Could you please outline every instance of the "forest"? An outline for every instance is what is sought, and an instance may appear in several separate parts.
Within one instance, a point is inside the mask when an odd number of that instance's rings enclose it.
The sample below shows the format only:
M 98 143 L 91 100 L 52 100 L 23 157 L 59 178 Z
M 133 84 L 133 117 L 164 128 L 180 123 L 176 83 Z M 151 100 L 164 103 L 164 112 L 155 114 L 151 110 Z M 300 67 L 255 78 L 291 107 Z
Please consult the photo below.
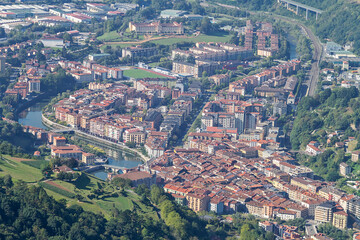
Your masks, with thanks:
M 352 87 L 350 88 L 337 88 L 333 90 L 327 89 L 322 91 L 313 97 L 305 97 L 300 101 L 291 133 L 290 137 L 292 148 L 296 150 L 304 150 L 307 144 L 311 141 L 316 141 L 321 145 L 321 149 L 328 149 L 321 154 L 310 157 L 306 155 L 298 154 L 297 159 L 303 164 L 311 168 L 320 176 L 329 181 L 335 181 L 340 178 L 338 171 L 340 163 L 348 160 L 343 149 L 335 146 L 336 143 L 346 140 L 350 137 L 354 137 L 357 143 L 353 149 L 360 149 L 360 135 L 358 131 L 360 124 L 360 100 L 358 88 Z M 337 132 L 341 134 L 330 137 L 329 135 Z
M 326 131 L 332 131 L 339 130 L 344 131 L 346 137 L 352 136 L 357 137 L 357 132 L 352 128 L 358 129 L 360 122 L 360 103 L 359 92 L 357 88 L 352 87 L 350 88 L 338 88 L 334 90 L 327 89 L 312 97 L 306 97 L 301 100 L 297 108 L 296 117 L 291 134 L 291 143 L 293 149 L 305 148 L 308 143 L 313 140 L 318 141 L 322 144 L 326 144 L 325 140 Z
M 13 124 L 0 120 L 0 154 L 4 154 L 21 157 L 30 157 L 27 153 L 33 151 L 33 142 L 35 141 L 34 136 L 28 133 L 23 132 L 23 130 L 20 124 L 16 123 Z

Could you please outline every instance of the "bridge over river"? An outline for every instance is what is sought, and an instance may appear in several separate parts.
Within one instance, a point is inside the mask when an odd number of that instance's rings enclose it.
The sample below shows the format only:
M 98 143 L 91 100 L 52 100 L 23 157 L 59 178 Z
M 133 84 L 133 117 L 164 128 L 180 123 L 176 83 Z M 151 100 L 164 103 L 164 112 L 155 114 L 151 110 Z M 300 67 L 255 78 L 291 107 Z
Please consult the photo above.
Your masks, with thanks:
M 129 169 L 125 167 L 116 166 L 116 165 L 103 164 L 102 166 L 103 166 L 105 170 L 109 170 L 116 173 L 120 171 L 119 170 L 123 171 Z

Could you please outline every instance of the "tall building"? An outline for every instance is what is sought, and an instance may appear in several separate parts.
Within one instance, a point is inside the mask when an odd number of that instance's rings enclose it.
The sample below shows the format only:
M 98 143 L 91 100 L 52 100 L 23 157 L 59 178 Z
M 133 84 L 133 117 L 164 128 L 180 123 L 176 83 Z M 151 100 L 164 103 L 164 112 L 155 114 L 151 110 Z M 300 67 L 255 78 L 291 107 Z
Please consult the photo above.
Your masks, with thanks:
M 211 198 L 203 194 L 201 194 L 189 193 L 186 197 L 186 199 L 188 203 L 188 207 L 195 211 L 196 212 L 202 211 L 206 211 L 208 210 L 208 206 L 210 199 Z
M 29 92 L 40 92 L 40 80 L 30 80 L 32 81 L 28 81 L 29 85 Z
M 347 228 L 348 220 L 348 214 L 343 211 L 336 211 L 338 212 L 334 212 L 333 217 L 332 225 L 336 227 L 341 229 L 345 229 Z
M 325 223 L 332 222 L 334 205 L 330 203 L 323 203 L 315 208 L 315 220 L 320 222 Z
M 343 162 L 339 165 L 340 169 L 340 173 L 342 176 L 346 176 L 350 174 L 351 172 L 351 167 L 347 164 Z

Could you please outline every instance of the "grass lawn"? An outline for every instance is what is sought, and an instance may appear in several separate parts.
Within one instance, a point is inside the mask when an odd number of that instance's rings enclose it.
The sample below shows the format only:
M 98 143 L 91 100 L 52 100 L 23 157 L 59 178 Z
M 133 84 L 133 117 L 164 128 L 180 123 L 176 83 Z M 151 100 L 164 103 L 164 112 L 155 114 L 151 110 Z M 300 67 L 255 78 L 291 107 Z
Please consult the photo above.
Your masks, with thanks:
M 96 203 L 100 208 L 110 212 L 114 207 L 114 205 L 117 209 L 122 210 L 130 209 L 131 211 L 133 208 L 133 202 L 130 198 L 122 196 L 118 196 L 120 197 L 113 197 L 107 198 L 103 200 L 97 200 L 95 201 Z
M 104 33 L 101 37 L 100 35 L 97 39 L 101 41 L 112 41 L 117 39 L 120 38 L 119 32 L 118 34 L 116 31 L 110 31 L 112 32 Z
M 145 71 L 146 70 L 136 69 L 131 69 L 127 70 L 124 70 L 123 75 L 128 77 L 135 78 L 166 78 L 160 75 Z
M 29 183 L 31 182 L 35 182 L 39 181 L 43 177 L 40 171 L 40 170 L 30 166 L 18 161 L 13 160 L 9 157 L 5 156 L 2 156 L 7 160 L 0 160 L 0 176 L 4 176 L 8 174 L 10 174 L 14 180 L 22 180 Z
M 142 35 L 137 36 L 135 35 L 134 37 L 129 34 L 125 34 L 122 36 L 118 33 L 115 31 L 110 31 L 112 32 L 105 33 L 97 38 L 98 40 L 107 42 L 112 41 L 131 41 L 129 42 L 143 40 L 144 38 L 144 36 Z
M 50 162 L 46 160 L 34 160 L 32 161 L 23 161 L 22 163 L 33 167 L 39 169 L 41 169 L 41 167 L 43 164 L 47 164 Z
M 357 140 L 352 140 L 354 141 L 349 142 L 348 146 L 348 150 L 351 151 L 355 150 L 355 149 L 357 145 Z

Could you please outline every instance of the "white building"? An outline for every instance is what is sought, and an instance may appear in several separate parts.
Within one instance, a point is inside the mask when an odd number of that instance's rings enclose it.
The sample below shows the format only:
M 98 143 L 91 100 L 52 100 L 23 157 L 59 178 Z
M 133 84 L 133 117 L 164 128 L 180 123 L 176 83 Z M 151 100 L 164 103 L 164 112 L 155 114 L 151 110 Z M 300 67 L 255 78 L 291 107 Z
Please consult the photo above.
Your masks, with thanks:
M 47 38 L 43 38 L 39 40 L 44 44 L 45 47 L 53 47 L 62 48 L 64 46 L 64 42 L 63 39 L 58 38 L 54 37 L 45 37 Z
M 317 143 L 313 141 L 311 142 L 306 146 L 306 151 L 305 149 L 306 153 L 309 153 L 307 154 L 315 156 L 317 155 L 322 153 L 322 152 L 318 147 L 318 143 Z
M 32 81 L 28 81 L 29 87 L 29 92 L 40 92 L 40 80 L 30 80 Z
M 71 74 L 76 80 L 76 82 L 81 83 L 86 82 L 90 82 L 94 81 L 94 75 L 91 73 L 71 73 Z

